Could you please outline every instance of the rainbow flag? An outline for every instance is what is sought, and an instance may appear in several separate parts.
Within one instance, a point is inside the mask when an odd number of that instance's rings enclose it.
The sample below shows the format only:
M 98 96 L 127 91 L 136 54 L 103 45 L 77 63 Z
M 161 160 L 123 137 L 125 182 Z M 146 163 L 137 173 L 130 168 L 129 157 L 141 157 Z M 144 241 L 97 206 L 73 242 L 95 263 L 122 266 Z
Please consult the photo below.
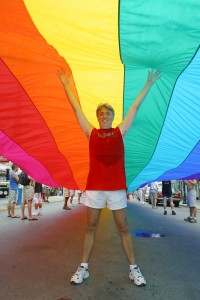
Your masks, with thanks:
M 73 88 L 78 97 L 83 110 L 90 122 L 97 126 L 95 111 L 98 104 L 102 102 L 109 102 L 116 111 L 114 127 L 120 123 L 146 81 L 148 69 L 157 69 L 161 71 L 162 76 L 154 85 L 139 109 L 136 119 L 125 139 L 125 159 L 128 189 L 131 191 L 150 181 L 190 178 L 200 178 L 200 84 L 200 53 L 199 49 L 200 19 L 197 12 L 200 8 L 200 1 L 194 0 L 172 1 L 104 0 L 98 1 L 40 0 L 11 1 L 1 0 L 0 41 L 0 154 L 15 163 L 37 181 L 53 187 L 65 187 L 84 190 L 88 171 L 89 160 L 88 153 L 88 142 L 79 125 L 62 86 L 56 74 L 58 69 L 62 68 L 73 75 Z

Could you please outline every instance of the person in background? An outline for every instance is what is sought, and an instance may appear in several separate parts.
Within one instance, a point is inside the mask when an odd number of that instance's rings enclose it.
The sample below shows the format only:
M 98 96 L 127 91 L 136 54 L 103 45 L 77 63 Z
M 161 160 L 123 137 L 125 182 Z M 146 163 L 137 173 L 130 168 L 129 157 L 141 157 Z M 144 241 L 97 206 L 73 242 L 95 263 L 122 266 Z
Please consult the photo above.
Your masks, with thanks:
M 172 194 L 171 181 L 162 181 L 162 187 L 163 203 L 164 211 L 164 215 L 167 215 L 167 199 L 169 199 L 172 213 L 172 215 L 176 215 L 175 211 L 174 210 L 174 205 L 172 197 Z
M 69 202 L 70 200 L 70 206 L 73 207 L 74 206 L 73 201 L 73 199 L 75 195 L 75 190 L 69 189 L 70 197 Z
M 19 178 L 17 173 L 19 168 L 14 164 L 12 164 L 12 170 L 10 173 L 10 177 L 9 194 L 9 200 L 7 205 L 8 217 L 15 218 L 19 218 L 21 217 L 15 214 L 15 209 L 18 197 L 18 190 Z
M 142 205 L 146 204 L 146 196 L 145 198 L 147 187 L 149 185 L 147 185 L 143 186 L 143 187 L 139 189 L 139 194 L 140 202 Z
M 119 233 L 121 238 L 122 247 L 129 263 L 129 279 L 139 286 L 146 286 L 146 281 L 135 261 L 133 246 L 133 240 L 129 231 L 126 216 L 126 209 L 127 205 L 126 192 L 127 189 L 124 162 L 124 139 L 126 134 L 133 122 L 139 108 L 149 91 L 154 82 L 160 77 L 160 71 L 152 72 L 148 72 L 148 78 L 144 87 L 134 101 L 123 121 L 115 128 L 111 128 L 114 118 L 114 110 L 112 106 L 106 103 L 101 104 L 97 107 L 96 114 L 100 129 L 95 128 L 88 120 L 82 109 L 76 96 L 73 92 L 70 85 L 71 75 L 67 76 L 64 70 L 59 70 L 57 74 L 64 88 L 79 123 L 89 142 L 90 160 L 90 169 L 87 181 L 85 195 L 85 204 L 87 207 L 87 227 L 83 245 L 82 260 L 77 270 L 70 280 L 71 284 L 80 284 L 89 277 L 88 265 L 94 246 L 96 233 L 102 209 L 107 206 L 111 210 Z
M 72 209 L 68 206 L 68 202 L 70 195 L 69 189 L 68 189 L 64 187 L 63 189 L 64 203 L 63 209 L 67 210 L 71 210 Z
M 150 189 L 150 196 L 152 207 L 153 208 L 157 208 L 157 198 L 158 186 L 158 182 L 156 181 L 152 182 L 151 181 L 149 185 Z
M 78 192 L 78 204 L 81 204 L 81 200 L 82 192 L 81 190 L 78 190 L 77 194 Z
M 37 218 L 32 215 L 32 205 L 34 194 L 34 187 L 35 183 L 33 179 L 34 178 L 32 178 L 24 172 L 23 171 L 25 178 L 26 176 L 26 184 L 24 184 L 23 189 L 23 199 L 21 207 L 22 217 L 21 219 L 24 220 L 28 219 L 29 221 L 33 221 L 38 220 Z M 28 203 L 28 218 L 25 214 L 25 204 Z
M 42 216 L 42 184 L 37 182 L 35 182 L 34 193 L 33 202 L 35 209 L 35 211 L 33 213 L 34 216 Z
M 50 187 L 45 185 L 43 185 L 43 189 L 42 194 L 43 201 L 49 203 L 49 200 L 48 199 L 50 195 Z
M 189 213 L 190 213 L 189 217 L 185 218 L 184 220 L 189 222 L 192 223 L 197 223 L 197 209 L 196 196 L 197 198 L 196 191 L 195 187 L 197 183 L 197 181 L 195 180 L 185 180 L 184 182 L 187 186 L 187 195 L 186 197 L 187 205 L 189 208 Z

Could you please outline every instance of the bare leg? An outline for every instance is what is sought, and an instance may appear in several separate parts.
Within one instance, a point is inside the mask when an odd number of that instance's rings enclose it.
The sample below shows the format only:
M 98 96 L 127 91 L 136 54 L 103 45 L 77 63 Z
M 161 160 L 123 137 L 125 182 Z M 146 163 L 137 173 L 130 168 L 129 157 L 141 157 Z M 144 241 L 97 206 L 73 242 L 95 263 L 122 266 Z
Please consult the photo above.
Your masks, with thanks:
M 146 204 L 145 191 L 142 191 L 142 199 L 144 204 Z
M 15 204 L 11 204 L 11 216 L 14 217 L 15 215 Z
M 37 203 L 35 203 L 34 207 L 35 205 L 35 210 L 37 213 L 39 205 L 38 203 Z
M 98 227 L 100 215 L 101 213 L 101 209 L 98 209 L 87 207 L 87 226 L 86 230 L 83 244 L 82 263 L 88 263 L 94 247 L 96 231 Z
M 167 206 L 167 198 L 165 197 L 163 198 L 163 202 L 164 212 L 166 210 Z
M 154 203 L 154 199 L 152 195 L 150 193 L 150 197 L 152 208 L 153 208 Z
M 190 207 L 190 215 L 192 218 L 196 218 L 197 214 L 197 208 L 195 207 Z
M 78 204 L 81 204 L 80 200 L 81 202 L 81 197 L 82 193 L 78 193 Z
M 68 207 L 68 203 L 69 197 L 65 197 L 65 201 L 64 204 L 63 209 L 70 210 L 72 209 Z
M 32 199 L 30 200 L 28 200 L 28 209 L 29 219 L 32 219 Z
M 8 202 L 7 207 L 8 216 L 10 217 L 12 213 L 11 212 L 11 202 Z
M 194 213 L 193 211 L 194 217 L 195 219 L 197 215 L 197 207 L 194 207 Z
M 172 212 L 174 208 L 174 205 L 172 197 L 169 198 L 170 202 L 170 205 Z
M 191 207 L 189 208 L 190 214 L 191 219 L 193 216 L 193 207 Z
M 22 218 L 23 220 L 26 216 L 25 215 L 25 201 L 23 201 L 21 206 Z
M 125 209 L 115 210 L 112 211 L 117 228 L 120 234 L 122 247 L 130 265 L 134 265 L 135 264 L 135 260 L 133 246 L 133 241 L 131 235 L 129 231 L 127 222 L 126 217 L 126 209 L 124 208 Z
M 39 210 L 41 211 L 42 209 L 42 205 L 41 201 L 38 205 Z
M 70 202 L 71 206 L 75 206 L 73 204 L 73 196 L 70 196 Z

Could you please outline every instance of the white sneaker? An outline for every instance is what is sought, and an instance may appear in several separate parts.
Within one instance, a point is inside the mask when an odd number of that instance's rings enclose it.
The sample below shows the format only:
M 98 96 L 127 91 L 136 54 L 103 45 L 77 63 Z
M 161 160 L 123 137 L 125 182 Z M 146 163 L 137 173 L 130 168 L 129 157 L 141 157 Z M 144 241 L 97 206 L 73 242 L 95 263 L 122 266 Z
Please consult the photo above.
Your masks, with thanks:
M 38 216 L 42 216 L 42 212 L 40 210 L 38 213 Z
M 140 267 L 135 267 L 134 269 L 130 269 L 129 276 L 130 281 L 134 281 L 135 285 L 140 286 L 144 286 L 146 285 L 146 281 L 141 272 L 139 268 Z
M 70 281 L 70 283 L 74 285 L 80 284 L 84 281 L 83 280 L 88 278 L 89 276 L 89 274 L 88 269 L 84 268 L 83 266 L 79 266 L 76 272 L 72 277 Z
M 38 216 L 38 211 L 35 211 L 31 214 L 34 216 Z

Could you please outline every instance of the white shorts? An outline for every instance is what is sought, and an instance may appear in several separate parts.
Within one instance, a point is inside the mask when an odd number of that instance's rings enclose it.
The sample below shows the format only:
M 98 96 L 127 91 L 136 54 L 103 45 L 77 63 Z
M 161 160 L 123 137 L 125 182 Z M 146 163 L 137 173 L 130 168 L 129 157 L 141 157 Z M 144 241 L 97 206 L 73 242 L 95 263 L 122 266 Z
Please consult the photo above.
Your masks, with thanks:
M 34 193 L 33 202 L 34 204 L 38 204 L 43 202 L 42 201 L 41 193 Z
M 107 191 L 85 190 L 85 199 L 84 204 L 89 207 L 94 208 L 101 209 L 107 207 L 111 210 L 117 210 L 122 209 L 127 207 L 127 201 L 126 192 L 125 190 Z
M 63 188 L 63 193 L 64 197 L 69 197 L 70 195 L 69 189 L 65 188 Z
M 69 189 L 70 196 L 74 196 L 75 194 L 75 190 L 73 190 Z

